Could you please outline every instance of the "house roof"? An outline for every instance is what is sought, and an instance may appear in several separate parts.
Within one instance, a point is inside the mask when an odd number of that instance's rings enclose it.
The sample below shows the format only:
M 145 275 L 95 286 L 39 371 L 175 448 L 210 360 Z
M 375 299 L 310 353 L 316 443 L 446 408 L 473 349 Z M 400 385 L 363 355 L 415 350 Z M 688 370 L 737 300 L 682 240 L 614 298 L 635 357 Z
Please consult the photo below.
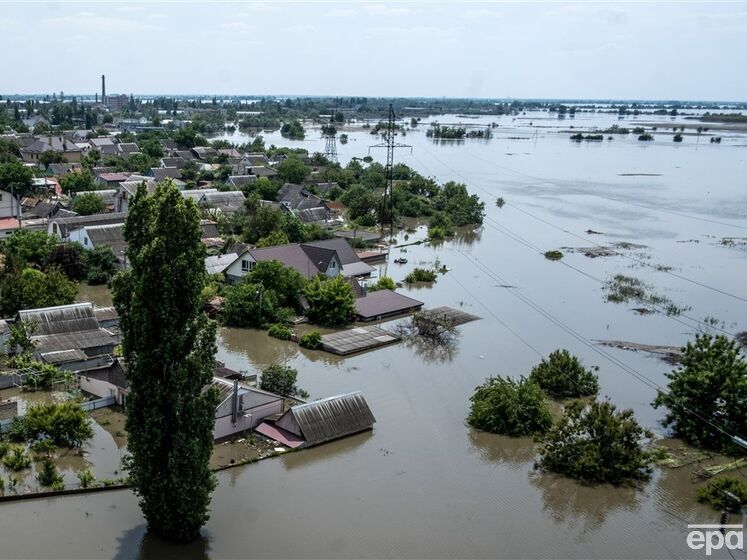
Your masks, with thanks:
M 50 202 L 42 201 L 33 206 L 28 212 L 30 215 L 42 218 L 49 218 L 55 215 L 57 211 L 61 205 L 59 202 Z
M 309 257 L 299 244 L 295 243 L 262 248 L 248 249 L 247 252 L 257 261 L 263 261 L 276 260 L 287 266 L 293 268 L 306 278 L 313 278 L 320 272 L 326 270 L 326 266 L 321 269 Z M 323 263 L 325 258 L 328 265 L 329 260 L 329 256 L 327 256 L 321 258 Z
M 372 428 L 376 420 L 361 392 L 350 393 L 334 396 L 317 401 L 294 406 L 286 413 L 292 415 L 298 424 L 308 445 L 314 445 L 349 435 Z
M 115 172 L 113 173 L 102 173 L 98 175 L 98 178 L 107 182 L 124 182 L 128 180 L 132 174 L 130 173 Z
M 151 194 L 156 191 L 157 183 L 150 178 L 146 180 L 131 180 L 123 182 L 119 184 L 120 189 L 124 190 L 131 195 L 134 195 L 141 183 L 145 183 L 147 192 Z
M 52 136 L 47 136 L 43 137 L 40 137 L 25 147 L 20 149 L 22 152 L 31 153 L 43 153 L 48 151 L 63 152 L 78 152 L 83 151 L 76 144 L 64 137 Z
M 79 349 L 83 350 L 91 348 L 114 346 L 118 342 L 118 338 L 112 333 L 105 329 L 97 328 L 96 330 L 80 331 L 74 332 L 31 337 L 35 344 L 35 350 L 40 354 L 45 354 L 49 352 L 75 349 Z
M 112 364 L 106 367 L 88 371 L 81 373 L 82 376 L 105 381 L 119 388 L 126 389 L 129 387 L 129 383 L 126 377 L 125 369 L 119 360 L 115 359 Z
M 56 334 L 90 330 L 100 328 L 94 314 L 92 304 L 88 302 L 18 311 L 18 320 L 34 322 L 35 326 L 33 333 L 35 336 Z
M 250 173 L 259 177 L 269 177 L 277 175 L 277 171 L 269 167 L 263 166 L 251 166 L 249 169 Z
M 94 307 L 94 314 L 98 322 L 117 320 L 119 317 L 115 307 L 111 306 L 107 307 Z
M 210 147 L 203 146 L 200 146 L 192 148 L 192 153 L 196 155 L 200 159 L 206 159 L 209 157 L 217 157 L 218 153 L 214 148 Z
M 303 185 L 289 183 L 285 183 L 277 192 L 276 199 L 287 207 L 294 210 L 298 210 L 311 208 L 324 207 L 324 204 L 321 198 L 308 191 Z
M 257 177 L 253 175 L 233 175 L 229 176 L 228 180 L 233 186 L 238 187 L 246 185 L 255 182 L 257 179 Z
M 371 274 L 376 269 L 361 261 L 357 254 L 344 238 L 333 238 L 333 239 L 308 242 L 302 245 L 306 246 L 324 248 L 336 251 L 338 257 L 343 267 L 342 271 L 343 275 L 347 277 Z
M 124 223 L 110 224 L 87 226 L 85 228 L 86 232 L 94 247 L 101 246 L 107 246 L 111 247 L 115 254 L 119 252 L 123 253 L 126 247 L 126 243 L 124 237 Z
M 219 238 L 220 234 L 218 230 L 217 223 L 210 220 L 201 220 L 200 223 L 202 230 L 201 239 L 214 239 Z
M 314 223 L 322 225 L 327 223 L 331 217 L 330 213 L 326 207 L 321 206 L 319 207 L 290 210 L 301 222 L 308 224 Z
M 66 350 L 62 350 L 46 352 L 40 355 L 43 361 L 49 364 L 59 364 L 77 361 L 83 361 L 87 359 L 87 355 L 81 349 L 70 349 Z
M 269 392 L 249 387 L 243 383 L 238 383 L 239 411 L 242 412 L 264 405 L 283 400 L 283 397 Z M 231 414 L 231 401 L 234 389 L 234 381 L 214 376 L 211 385 L 219 390 L 219 403 L 216 409 L 215 417 L 219 417 L 226 416 Z
M 200 205 L 216 208 L 224 213 L 232 213 L 244 207 L 246 199 L 243 193 L 239 191 L 217 191 L 215 192 L 207 192 L 198 201 Z
M 383 289 L 367 293 L 365 297 L 358 298 L 355 303 L 357 315 L 363 320 L 372 320 L 381 317 L 389 316 L 404 313 L 421 307 L 424 303 L 391 290 Z
M 175 167 L 160 167 L 156 168 L 151 168 L 150 172 L 154 179 L 158 182 L 164 181 L 166 178 L 179 179 L 181 176 L 181 172 L 179 168 Z
M 130 154 L 139 152 L 139 146 L 135 142 L 131 143 L 119 143 L 119 151 L 125 154 Z
M 117 213 L 108 213 L 94 214 L 86 216 L 76 216 L 64 218 L 56 218 L 51 221 L 57 225 L 62 237 L 65 237 L 69 231 L 91 225 L 98 225 L 124 223 L 127 213 L 123 212 Z
M 186 164 L 186 160 L 180 157 L 162 157 L 161 160 L 162 167 L 169 168 L 169 167 L 182 168 Z
M 0 230 L 5 230 L 18 229 L 20 226 L 17 218 L 13 217 L 6 218 L 0 218 Z
M 220 192 L 214 188 L 207 188 L 205 189 L 192 189 L 182 190 L 181 193 L 185 198 L 190 198 L 196 201 L 200 200 L 202 196 L 208 193 L 215 193 Z
M 227 253 L 229 254 L 211 256 L 205 257 L 205 267 L 208 275 L 221 273 L 238 258 L 238 253 Z
M 301 244 L 301 248 L 312 262 L 312 263 L 316 263 L 316 267 L 321 271 L 326 271 L 329 267 L 330 263 L 336 256 L 336 250 L 329 248 L 311 245 Z

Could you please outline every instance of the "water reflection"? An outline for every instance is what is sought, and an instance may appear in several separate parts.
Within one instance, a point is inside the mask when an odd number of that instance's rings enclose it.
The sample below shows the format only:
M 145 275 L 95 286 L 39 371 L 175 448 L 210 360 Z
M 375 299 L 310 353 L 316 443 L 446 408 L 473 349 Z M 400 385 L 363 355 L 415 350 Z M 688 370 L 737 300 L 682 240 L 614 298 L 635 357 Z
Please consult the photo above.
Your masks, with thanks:
M 421 336 L 414 336 L 404 339 L 404 346 L 414 351 L 415 355 L 425 363 L 430 364 L 440 364 L 450 362 L 454 360 L 458 353 L 458 340 L 459 334 L 457 333 L 452 339 L 442 342 L 435 342 Z
M 136 558 L 140 560 L 168 559 L 189 560 L 200 560 L 209 558 L 209 538 L 202 533 L 194 540 L 187 543 L 177 543 L 163 539 L 147 529 L 147 525 L 141 524 L 123 533 L 118 539 L 118 549 L 113 559 L 122 560 Z M 134 556 L 133 551 L 137 551 Z
M 520 469 L 526 470 L 534 460 L 536 456 L 536 446 L 531 438 L 515 438 L 486 432 L 470 428 L 469 435 L 471 450 L 478 452 L 483 461 L 490 463 L 502 463 L 516 470 Z
M 549 514 L 555 523 L 567 525 L 575 530 L 579 530 L 583 533 L 598 531 L 605 523 L 609 515 L 619 511 L 635 512 L 640 509 L 641 497 L 645 495 L 638 486 L 587 485 L 557 474 L 535 471 L 530 474 L 530 483 L 542 491 L 543 510 Z
M 374 434 L 374 430 L 367 430 L 367 431 L 348 437 L 326 443 L 320 446 L 298 452 L 289 453 L 281 457 L 281 461 L 285 470 L 289 471 L 306 467 L 321 461 L 327 461 L 331 459 L 351 452 L 361 447 L 373 438 Z

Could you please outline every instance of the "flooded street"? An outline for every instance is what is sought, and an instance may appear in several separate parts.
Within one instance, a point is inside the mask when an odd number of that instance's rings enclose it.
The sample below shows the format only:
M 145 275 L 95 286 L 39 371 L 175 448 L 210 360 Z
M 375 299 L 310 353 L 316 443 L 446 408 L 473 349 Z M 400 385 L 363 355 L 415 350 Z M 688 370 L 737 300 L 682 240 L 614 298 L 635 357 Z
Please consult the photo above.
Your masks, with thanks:
M 450 269 L 430 287 L 401 288 L 403 293 L 433 306 L 449 305 L 482 318 L 460 327 L 455 353 L 447 356 L 403 343 L 345 359 L 268 337 L 264 332 L 220 328 L 218 358 L 231 368 L 253 375 L 271 363 L 284 362 L 299 370 L 298 384 L 314 399 L 361 389 L 377 420 L 373 431 L 296 453 L 221 472 L 203 540 L 180 548 L 147 535 L 135 496 L 126 491 L 0 504 L 0 558 L 339 558 L 362 557 L 439 558 L 695 558 L 686 543 L 687 523 L 718 523 L 719 513 L 696 502 L 689 468 L 656 470 L 651 480 L 638 488 L 591 487 L 533 470 L 534 442 L 477 432 L 465 424 L 472 390 L 489 375 L 527 375 L 541 357 L 565 347 L 590 366 L 599 365 L 600 396 L 634 410 L 639 421 L 662 438 L 662 411 L 650 407 L 656 392 L 633 373 L 662 386 L 670 365 L 647 354 L 597 346 L 600 339 L 678 346 L 706 328 L 702 321 L 713 316 L 715 333 L 747 331 L 747 289 L 747 193 L 744 189 L 747 135 L 722 131 L 723 143 L 713 144 L 693 131 L 678 145 L 667 135 L 657 135 L 655 142 L 638 142 L 633 134 L 599 142 L 571 142 L 572 129 L 653 122 L 651 115 L 617 121 L 617 115 L 581 114 L 563 121 L 541 112 L 519 118 L 501 117 L 470 119 L 470 123 L 498 122 L 493 139 L 437 143 L 425 137 L 426 122 L 399 140 L 414 147 L 398 151 L 396 159 L 440 181 L 462 181 L 486 202 L 486 223 L 476 232 L 436 246 L 414 245 L 392 251 L 409 262 L 379 270 L 399 281 L 419 263 L 439 261 Z M 677 316 L 632 311 L 638 305 L 606 303 L 604 285 L 615 273 L 635 276 L 686 311 Z M 345 145 L 338 145 L 341 161 L 364 156 L 378 139 L 359 128 Z M 622 242 L 644 245 L 595 259 L 573 250 Z M 266 142 L 322 150 L 324 141 L 311 129 L 305 142 L 288 142 L 276 134 L 265 135 Z M 106 288 L 83 286 L 78 298 L 108 305 Z M 660 116 L 659 130 L 697 122 Z M 560 262 L 548 261 L 541 253 L 558 248 L 566 255 Z M 405 241 L 402 230 L 397 242 L 410 243 L 426 235 L 421 227 Z M 457 116 L 439 116 L 441 123 L 456 122 Z M 712 558 L 728 558 L 726 550 L 714 552 Z M 239 143 L 247 141 L 238 134 L 225 137 Z M 503 209 L 495 205 L 497 196 L 506 199 Z

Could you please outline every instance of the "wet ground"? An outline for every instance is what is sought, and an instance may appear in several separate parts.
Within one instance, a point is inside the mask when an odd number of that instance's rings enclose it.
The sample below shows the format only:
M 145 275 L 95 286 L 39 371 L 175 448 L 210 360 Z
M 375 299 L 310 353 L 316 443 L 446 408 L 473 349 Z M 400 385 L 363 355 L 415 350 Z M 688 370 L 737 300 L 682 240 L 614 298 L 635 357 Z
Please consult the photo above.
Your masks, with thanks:
M 377 420 L 373 431 L 311 449 L 221 473 L 204 539 L 187 547 L 172 547 L 147 534 L 134 497 L 128 491 L 2 506 L 0 557 L 124 558 L 357 557 L 462 558 L 695 558 L 686 544 L 687 523 L 718 523 L 718 513 L 695 502 L 691 468 L 657 469 L 650 481 L 638 488 L 591 487 L 533 470 L 534 442 L 475 432 L 465 424 L 471 392 L 489 374 L 526 375 L 541 357 L 562 346 L 599 369 L 602 396 L 634 411 L 640 422 L 662 436 L 662 411 L 650 407 L 655 391 L 635 378 L 630 369 L 660 385 L 671 366 L 647 354 L 597 346 L 592 340 L 607 339 L 677 347 L 705 328 L 735 333 L 745 329 L 747 254 L 742 246 L 721 243 L 722 238 L 747 236 L 747 198 L 743 186 L 747 140 L 737 132 L 723 132 L 721 145 L 689 134 L 681 145 L 658 133 L 654 142 L 638 142 L 633 135 L 592 143 L 573 143 L 562 130 L 637 124 L 632 118 L 580 114 L 562 122 L 545 114 L 483 119 L 501 123 L 490 141 L 432 142 L 425 137 L 425 125 L 399 139 L 414 147 L 397 153 L 397 159 L 441 180 L 463 181 L 486 202 L 487 220 L 478 231 L 432 247 L 417 244 L 406 248 L 407 265 L 389 265 L 386 272 L 399 282 L 414 266 L 439 260 L 451 270 L 434 284 L 403 288 L 403 292 L 432 306 L 449 305 L 483 318 L 460 327 L 455 352 L 445 356 L 416 345 L 401 344 L 344 359 L 267 337 L 263 332 L 220 328 L 218 358 L 232 368 L 254 374 L 272 362 L 283 362 L 299 369 L 299 385 L 315 398 L 362 389 Z M 606 303 L 604 283 L 616 274 L 635 276 L 674 302 L 692 308 L 677 317 L 633 312 L 634 304 Z M 595 259 L 573 251 L 556 263 L 542 257 L 550 249 L 614 244 L 623 241 L 647 247 Z M 350 143 L 337 147 L 343 159 L 365 155 L 378 139 L 363 131 L 350 133 Z M 290 142 L 269 134 L 266 142 L 323 150 L 323 141 L 310 131 L 306 142 Z M 701 323 L 707 317 L 716 317 L 715 327 Z M 660 128 L 678 123 L 664 116 Z M 506 199 L 503 209 L 493 203 L 500 196 Z M 421 228 L 409 241 L 425 235 Z

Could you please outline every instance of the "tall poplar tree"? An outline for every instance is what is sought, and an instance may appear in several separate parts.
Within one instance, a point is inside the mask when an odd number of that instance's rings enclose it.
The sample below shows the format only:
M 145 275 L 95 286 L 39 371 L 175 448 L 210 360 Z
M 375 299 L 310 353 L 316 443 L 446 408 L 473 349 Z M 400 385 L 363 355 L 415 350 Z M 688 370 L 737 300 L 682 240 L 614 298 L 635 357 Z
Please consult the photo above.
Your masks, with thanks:
M 114 302 L 119 314 L 129 391 L 126 403 L 130 478 L 150 529 L 167 538 L 183 541 L 195 538 L 208 518 L 209 496 L 217 483 L 208 463 L 214 446 L 212 433 L 217 395 L 214 389 L 206 389 L 213 376 L 216 327 L 202 312 L 200 294 L 205 282 L 204 247 L 201 242 L 200 214 L 195 203 L 184 198 L 171 182 L 165 182 L 149 195 L 142 184 L 133 198 L 124 230 L 127 248 L 128 270 L 114 278 Z

